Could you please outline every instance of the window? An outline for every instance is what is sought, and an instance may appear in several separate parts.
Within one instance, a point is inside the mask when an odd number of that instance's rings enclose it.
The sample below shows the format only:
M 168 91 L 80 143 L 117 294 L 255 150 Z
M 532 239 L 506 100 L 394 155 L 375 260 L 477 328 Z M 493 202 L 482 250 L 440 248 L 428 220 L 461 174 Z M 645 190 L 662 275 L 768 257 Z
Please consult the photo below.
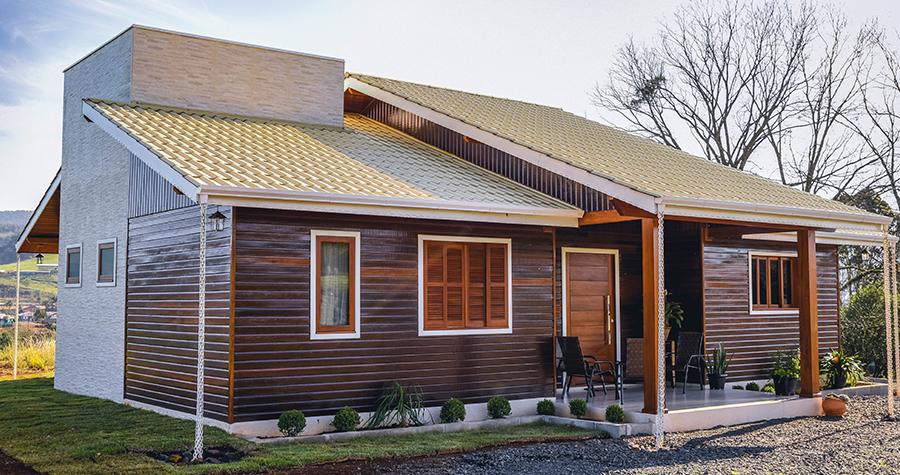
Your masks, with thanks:
M 359 233 L 332 231 L 311 231 L 311 266 L 310 331 L 311 339 L 360 338 L 359 308 Z
M 750 255 L 750 282 L 751 310 L 797 309 L 798 305 L 794 300 L 794 276 L 798 258 L 791 256 L 761 255 Z
M 66 257 L 65 264 L 66 278 L 65 285 L 71 287 L 77 287 L 81 285 L 81 244 L 71 245 L 66 247 Z
M 98 275 L 97 282 L 98 286 L 115 286 L 116 260 L 116 239 L 98 241 Z
M 420 278 L 420 335 L 433 335 L 511 333 L 511 297 L 509 281 L 510 268 L 509 249 L 511 240 L 506 239 L 419 236 Z

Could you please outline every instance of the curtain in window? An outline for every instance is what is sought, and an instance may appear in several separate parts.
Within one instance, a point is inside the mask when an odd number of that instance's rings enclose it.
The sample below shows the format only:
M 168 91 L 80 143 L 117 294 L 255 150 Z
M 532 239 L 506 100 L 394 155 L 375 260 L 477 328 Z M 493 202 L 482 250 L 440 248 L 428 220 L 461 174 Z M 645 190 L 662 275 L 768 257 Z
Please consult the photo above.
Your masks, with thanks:
M 321 298 L 319 312 L 320 323 L 325 326 L 340 325 L 350 325 L 350 244 L 345 242 L 321 242 L 320 263 L 320 294 Z

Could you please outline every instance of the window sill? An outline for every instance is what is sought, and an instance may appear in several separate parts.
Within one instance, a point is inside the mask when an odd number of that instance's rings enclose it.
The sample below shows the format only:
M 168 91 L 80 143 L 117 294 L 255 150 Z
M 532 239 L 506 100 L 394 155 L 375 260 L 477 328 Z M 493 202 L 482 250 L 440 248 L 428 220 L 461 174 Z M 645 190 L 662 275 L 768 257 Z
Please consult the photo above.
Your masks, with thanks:
M 114 282 L 97 282 L 96 285 L 98 287 L 114 287 L 116 286 L 116 282 L 112 281 Z
M 762 310 L 750 310 L 750 315 L 799 315 L 799 308 L 786 308 L 784 309 Z
M 360 339 L 360 332 L 349 332 L 347 333 L 314 333 L 310 334 L 310 340 L 328 340 L 351 339 Z
M 440 330 L 426 330 L 420 329 L 418 333 L 419 336 L 455 336 L 480 335 L 513 334 L 512 328 L 483 328 L 481 329 L 462 329 Z

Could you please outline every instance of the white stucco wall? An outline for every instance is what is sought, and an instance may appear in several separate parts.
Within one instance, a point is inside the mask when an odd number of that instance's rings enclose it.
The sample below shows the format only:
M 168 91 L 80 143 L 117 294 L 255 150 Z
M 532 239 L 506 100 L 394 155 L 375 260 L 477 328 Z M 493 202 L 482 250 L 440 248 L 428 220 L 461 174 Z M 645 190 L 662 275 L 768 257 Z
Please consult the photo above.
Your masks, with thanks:
M 60 260 L 55 388 L 68 392 L 99 397 L 122 402 L 124 387 L 125 271 L 127 234 L 127 177 L 128 151 L 101 129 L 82 118 L 82 100 L 86 97 L 128 102 L 131 96 L 132 33 L 128 31 L 65 72 L 64 93 L 60 222 Z M 117 240 L 116 273 L 115 286 L 98 286 L 98 241 L 113 238 Z M 73 244 L 82 244 L 82 274 L 80 287 L 66 287 L 65 247 Z

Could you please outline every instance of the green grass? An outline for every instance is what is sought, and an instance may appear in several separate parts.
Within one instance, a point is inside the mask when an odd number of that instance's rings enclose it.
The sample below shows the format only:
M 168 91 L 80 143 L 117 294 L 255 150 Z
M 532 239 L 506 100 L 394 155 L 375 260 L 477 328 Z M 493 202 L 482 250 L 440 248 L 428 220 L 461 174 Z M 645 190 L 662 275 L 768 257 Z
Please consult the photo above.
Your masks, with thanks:
M 32 258 L 21 262 L 21 270 L 32 270 L 30 271 L 38 270 L 36 258 Z M 45 254 L 44 260 L 44 264 L 58 264 L 58 254 Z M 16 268 L 16 263 L 15 262 L 8 264 L 0 265 L 0 270 L 15 272 Z M 47 270 L 51 268 L 40 268 L 43 270 Z
M 150 458 L 145 453 L 189 450 L 193 444 L 194 422 L 175 419 L 99 399 L 72 395 L 52 389 L 53 378 L 0 382 L 0 449 L 38 471 L 54 475 L 107 474 L 154 474 L 159 473 L 182 474 L 215 473 L 225 471 L 255 471 L 356 457 L 376 457 L 403 456 L 465 450 L 517 441 L 562 439 L 609 436 L 603 432 L 589 431 L 570 426 L 535 424 L 491 430 L 363 438 L 325 444 L 302 444 L 254 445 L 214 428 L 206 428 L 206 447 L 230 446 L 248 453 L 242 461 L 228 464 L 174 467 Z

